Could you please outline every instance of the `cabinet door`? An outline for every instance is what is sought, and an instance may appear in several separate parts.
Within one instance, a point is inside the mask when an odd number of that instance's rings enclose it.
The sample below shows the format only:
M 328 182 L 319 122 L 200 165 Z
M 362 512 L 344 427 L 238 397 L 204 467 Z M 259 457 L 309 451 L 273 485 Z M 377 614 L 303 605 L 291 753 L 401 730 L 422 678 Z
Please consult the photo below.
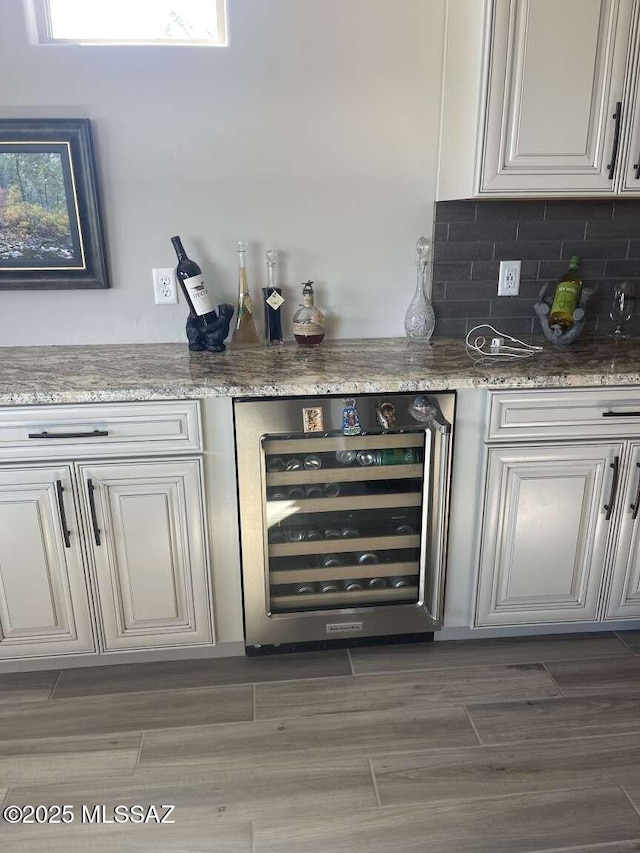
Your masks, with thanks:
M 615 107 L 623 98 L 633 0 L 495 0 L 489 66 L 489 80 L 481 186 L 481 193 L 535 192 L 539 193 L 612 192 L 615 184 L 610 168 L 616 133 Z
M 71 469 L 65 465 L 53 468 L 26 467 L 0 471 L 0 659 L 95 651 L 94 646 L 81 548 L 77 514 L 72 489 Z
M 212 639 L 207 552 L 206 548 L 200 462 L 196 459 L 141 461 L 116 464 L 91 464 L 78 466 L 83 490 L 83 499 L 99 601 L 104 651 L 210 643 Z
M 632 443 L 629 466 L 629 474 L 621 500 L 620 526 L 614 554 L 613 572 L 606 613 L 606 618 L 640 618 L 640 517 L 640 452 L 640 443 Z
M 483 626 L 582 621 L 596 619 L 609 524 L 607 508 L 612 503 L 622 450 L 622 444 L 577 444 L 568 446 L 528 448 L 496 448 L 489 451 L 477 604 L 476 625 Z
M 630 52 L 634 62 L 633 72 L 628 81 L 628 95 L 627 95 L 630 124 L 629 138 L 625 142 L 623 155 L 624 159 L 623 168 L 623 181 L 620 192 L 626 195 L 640 194 L 640 4 L 637 4 L 635 12 L 635 16 L 632 48 Z

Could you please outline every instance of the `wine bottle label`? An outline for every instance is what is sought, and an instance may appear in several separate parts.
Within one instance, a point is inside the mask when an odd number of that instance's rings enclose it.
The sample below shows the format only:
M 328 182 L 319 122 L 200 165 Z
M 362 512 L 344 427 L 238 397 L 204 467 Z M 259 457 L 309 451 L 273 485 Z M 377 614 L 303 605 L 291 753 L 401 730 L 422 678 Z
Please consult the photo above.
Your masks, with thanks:
M 242 307 L 248 314 L 252 314 L 252 301 L 250 295 L 247 293 L 245 293 L 242 298 Z
M 568 281 L 560 282 L 557 286 L 551 310 L 552 314 L 558 313 L 567 314 L 571 317 L 577 305 L 579 288 L 579 283 L 569 280 Z
M 292 324 L 293 330 L 293 334 L 305 337 L 320 335 L 324 334 L 324 326 L 313 322 L 295 322 Z
M 192 303 L 195 312 L 198 316 L 202 316 L 213 311 L 215 307 L 213 303 L 213 299 L 207 288 L 202 275 L 198 275 L 184 279 L 183 282 L 186 288 Z
M 272 293 L 266 300 L 267 304 L 269 304 L 273 310 L 278 310 L 285 301 L 283 297 L 274 289 Z

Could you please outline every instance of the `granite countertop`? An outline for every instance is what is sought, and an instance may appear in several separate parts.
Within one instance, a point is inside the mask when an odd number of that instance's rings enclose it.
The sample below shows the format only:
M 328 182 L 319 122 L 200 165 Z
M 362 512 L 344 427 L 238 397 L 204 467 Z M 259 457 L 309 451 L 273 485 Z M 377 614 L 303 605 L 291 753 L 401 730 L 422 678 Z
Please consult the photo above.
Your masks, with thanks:
M 189 352 L 186 343 L 32 347 L 10 347 L 1 349 L 0 378 L 0 405 L 171 399 L 213 396 L 275 396 L 404 392 L 482 387 L 517 388 L 637 385 L 640 381 L 640 340 L 616 342 L 602 338 L 584 338 L 568 349 L 557 349 L 541 339 L 544 350 L 530 359 L 473 364 L 461 339 L 436 338 L 427 345 L 411 342 L 404 338 L 327 341 L 317 348 L 304 349 L 291 342 L 279 347 L 238 350 L 218 354 Z

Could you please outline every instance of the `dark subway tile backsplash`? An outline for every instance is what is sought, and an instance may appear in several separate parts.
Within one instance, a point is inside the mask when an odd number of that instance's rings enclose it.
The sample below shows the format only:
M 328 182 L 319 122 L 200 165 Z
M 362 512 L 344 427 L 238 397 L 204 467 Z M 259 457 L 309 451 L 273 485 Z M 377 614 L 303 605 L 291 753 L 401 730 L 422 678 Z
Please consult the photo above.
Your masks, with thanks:
M 569 258 L 575 253 L 580 259 L 580 272 L 586 285 L 595 291 L 587 306 L 587 330 L 606 334 L 610 330 L 609 305 L 616 282 L 625 279 L 635 283 L 640 297 L 640 200 L 629 199 L 617 200 L 469 200 L 437 202 L 435 212 L 433 264 L 433 299 L 436 316 L 436 336 L 460 336 L 477 324 L 485 322 L 515 336 L 541 332 L 532 306 L 545 285 L 549 294 L 568 265 Z M 522 260 L 520 293 L 519 297 L 497 297 L 497 284 L 500 260 Z M 635 324 L 640 326 L 640 316 L 636 316 Z

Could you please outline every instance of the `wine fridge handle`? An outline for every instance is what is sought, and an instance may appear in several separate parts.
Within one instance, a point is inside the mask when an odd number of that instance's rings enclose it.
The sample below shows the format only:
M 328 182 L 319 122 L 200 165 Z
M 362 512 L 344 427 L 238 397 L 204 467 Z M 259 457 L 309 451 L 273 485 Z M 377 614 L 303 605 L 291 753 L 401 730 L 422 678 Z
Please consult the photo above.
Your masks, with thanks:
M 70 532 L 67 525 L 66 514 L 63 495 L 64 490 L 61 479 L 56 480 L 56 490 L 61 526 L 65 547 L 70 548 L 71 547 L 70 540 Z
M 604 509 L 606 513 L 605 520 L 610 520 L 617 491 L 619 476 L 619 467 L 620 457 L 616 455 L 613 462 L 609 467 L 613 469 L 610 493 L 608 503 L 604 505 L 603 509 Z
M 432 428 L 445 435 L 450 435 L 452 429 L 452 425 L 443 415 L 437 400 L 433 398 L 429 398 L 430 407 L 429 408 L 428 415 L 425 419 L 431 429 Z
M 616 110 L 612 117 L 615 121 L 614 137 L 612 150 L 611 161 L 608 167 L 608 179 L 612 180 L 614 177 L 618 153 L 620 134 L 620 130 L 622 111 L 622 102 L 618 101 L 616 104 Z
M 87 482 L 87 487 L 89 504 L 94 538 L 96 546 L 101 546 L 101 532 L 98 525 L 94 493 L 95 489 L 92 479 L 88 477 Z
M 429 541 L 423 541 L 421 570 L 424 578 L 424 596 L 428 611 L 435 622 L 441 623 L 444 600 L 444 579 L 446 564 L 447 542 L 448 531 L 450 454 L 451 442 L 451 425 L 442 417 L 442 426 L 449 426 L 443 430 L 437 423 L 425 430 L 427 439 L 433 434 L 434 461 L 429 465 L 430 476 L 425 463 L 422 528 L 424 533 L 430 529 L 431 537 Z M 426 573 L 427 563 L 431 570 L 431 586 L 429 589 Z M 431 512 L 435 501 L 434 524 L 430 525 L 428 516 Z
M 637 489 L 635 498 L 635 502 L 630 505 L 630 509 L 632 510 L 632 520 L 635 521 L 638 515 L 640 507 L 640 462 L 636 462 L 636 467 L 638 470 L 638 478 Z

